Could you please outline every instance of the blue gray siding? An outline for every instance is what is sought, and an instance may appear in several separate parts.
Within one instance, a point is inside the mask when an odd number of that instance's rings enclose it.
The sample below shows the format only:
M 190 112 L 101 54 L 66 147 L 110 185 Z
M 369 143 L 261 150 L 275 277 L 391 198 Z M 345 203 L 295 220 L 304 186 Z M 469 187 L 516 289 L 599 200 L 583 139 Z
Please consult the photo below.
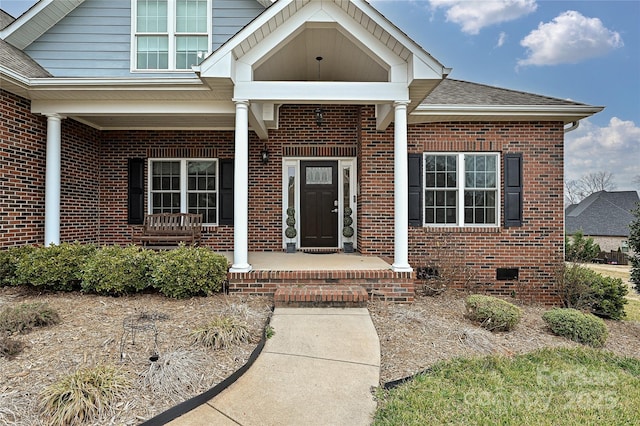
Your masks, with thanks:
M 131 0 L 87 0 L 24 50 L 55 77 L 166 77 L 170 75 L 178 77 L 192 77 L 192 73 L 130 73 L 131 43 Z M 265 9 L 255 0 L 213 0 L 213 29 L 212 46 L 214 51 Z

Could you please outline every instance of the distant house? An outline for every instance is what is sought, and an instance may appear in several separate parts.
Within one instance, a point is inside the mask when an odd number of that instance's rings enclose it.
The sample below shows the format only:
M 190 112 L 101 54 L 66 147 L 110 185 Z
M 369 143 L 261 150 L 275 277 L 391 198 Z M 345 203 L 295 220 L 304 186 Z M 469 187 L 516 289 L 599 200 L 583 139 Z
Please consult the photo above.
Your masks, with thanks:
M 601 111 L 602 107 L 448 78 L 451 71 L 364 0 L 41 0 L 17 19 L 0 13 L 0 248 L 29 244 L 55 244 L 72 241 L 102 244 L 130 244 L 132 232 L 149 213 L 196 213 L 204 216 L 202 245 L 234 254 L 230 274 L 230 290 L 271 295 L 285 280 L 366 285 L 368 292 L 401 302 L 413 299 L 415 270 L 426 267 L 443 245 L 473 272 L 476 280 L 500 294 L 525 296 L 548 302 L 556 300 L 550 285 L 563 258 L 563 176 L 564 134 L 582 119 Z M 340 251 L 349 242 L 360 255 L 390 259 L 391 266 L 383 272 L 326 272 L 318 255 L 318 273 L 278 272 L 253 269 L 249 252 L 283 252 L 289 242 L 302 251 Z M 287 222 L 296 227 L 295 237 L 287 237 Z
M 568 206 L 565 211 L 565 225 L 567 234 L 572 236 L 575 232 L 582 231 L 585 236 L 591 236 L 604 252 L 615 251 L 629 252 L 628 240 L 630 233 L 629 225 L 634 218 L 632 212 L 638 205 L 639 199 L 637 191 L 620 191 L 614 192 L 600 191 L 590 195 L 579 203 Z

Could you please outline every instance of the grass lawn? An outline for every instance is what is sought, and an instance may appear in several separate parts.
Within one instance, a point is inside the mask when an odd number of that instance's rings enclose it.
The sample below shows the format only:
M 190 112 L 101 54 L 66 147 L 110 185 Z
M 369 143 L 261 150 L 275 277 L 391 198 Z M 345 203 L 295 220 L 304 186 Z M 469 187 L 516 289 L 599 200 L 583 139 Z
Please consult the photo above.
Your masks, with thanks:
M 629 299 L 624 309 L 625 309 L 626 316 L 623 320 L 630 321 L 640 322 L 640 301 L 635 299 Z
M 529 354 L 510 357 L 496 357 L 456 359 L 437 364 L 430 371 L 390 391 L 379 391 L 380 403 L 373 425 L 499 424 L 503 425 L 608 424 L 637 424 L 640 407 L 640 359 L 618 357 L 608 352 L 583 348 L 575 349 L 544 349 Z

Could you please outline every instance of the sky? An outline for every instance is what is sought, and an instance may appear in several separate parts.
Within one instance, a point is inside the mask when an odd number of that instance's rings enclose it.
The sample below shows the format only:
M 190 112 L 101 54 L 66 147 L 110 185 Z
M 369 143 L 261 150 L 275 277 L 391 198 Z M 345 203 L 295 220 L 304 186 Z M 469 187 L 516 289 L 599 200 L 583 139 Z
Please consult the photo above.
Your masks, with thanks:
M 634 177 L 640 179 L 640 0 L 557 1 L 553 0 L 369 0 L 373 6 L 445 66 L 452 68 L 451 78 L 544 95 L 604 107 L 604 111 L 581 121 L 579 128 L 565 135 L 565 180 L 575 180 L 590 173 L 611 172 L 617 190 L 640 190 L 640 182 L 634 183 Z M 33 4 L 35 0 L 0 0 L 0 8 L 17 17 Z

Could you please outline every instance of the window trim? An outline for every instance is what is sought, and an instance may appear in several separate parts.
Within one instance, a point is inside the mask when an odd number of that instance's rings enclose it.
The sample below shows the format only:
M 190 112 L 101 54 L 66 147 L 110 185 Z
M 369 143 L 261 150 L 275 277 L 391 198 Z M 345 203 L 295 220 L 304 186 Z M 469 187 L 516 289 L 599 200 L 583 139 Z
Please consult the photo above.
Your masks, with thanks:
M 484 152 L 480 151 L 462 152 L 423 152 L 422 157 L 422 219 L 423 227 L 454 228 L 500 228 L 502 199 L 501 186 L 501 162 L 502 158 L 500 152 Z M 486 156 L 493 156 L 496 158 L 495 215 L 495 221 L 492 223 L 478 224 L 464 222 L 464 198 L 466 189 L 465 168 L 465 162 L 464 160 L 466 155 L 475 156 L 483 155 Z M 426 220 L 426 189 L 426 160 L 427 156 L 455 156 L 457 165 L 456 172 L 457 185 L 455 189 L 457 193 L 456 220 L 456 224 L 448 223 L 449 224 L 429 223 Z
M 183 69 L 176 68 L 176 57 L 177 53 L 176 48 L 176 40 L 177 36 L 204 36 L 204 33 L 177 33 L 177 5 L 176 0 L 167 0 L 167 33 L 139 33 L 137 30 L 137 6 L 138 0 L 131 0 L 131 30 L 130 53 L 130 72 L 135 73 L 165 73 L 169 72 L 176 73 L 184 73 L 193 72 L 191 68 Z M 137 45 L 138 37 L 147 35 L 150 36 L 167 35 L 168 39 L 168 69 L 149 69 L 137 67 L 137 57 L 138 49 Z M 212 53 L 212 17 L 212 0 L 207 0 L 207 48 L 203 60 Z
M 216 202 L 216 223 L 203 223 L 203 226 L 219 226 L 220 216 L 220 160 L 217 158 L 148 158 L 148 173 L 147 196 L 148 201 L 147 206 L 147 214 L 153 214 L 153 193 L 152 189 L 153 179 L 153 162 L 180 162 L 180 213 L 188 213 L 188 189 L 187 162 L 214 162 L 216 173 L 216 186 L 215 190 Z

